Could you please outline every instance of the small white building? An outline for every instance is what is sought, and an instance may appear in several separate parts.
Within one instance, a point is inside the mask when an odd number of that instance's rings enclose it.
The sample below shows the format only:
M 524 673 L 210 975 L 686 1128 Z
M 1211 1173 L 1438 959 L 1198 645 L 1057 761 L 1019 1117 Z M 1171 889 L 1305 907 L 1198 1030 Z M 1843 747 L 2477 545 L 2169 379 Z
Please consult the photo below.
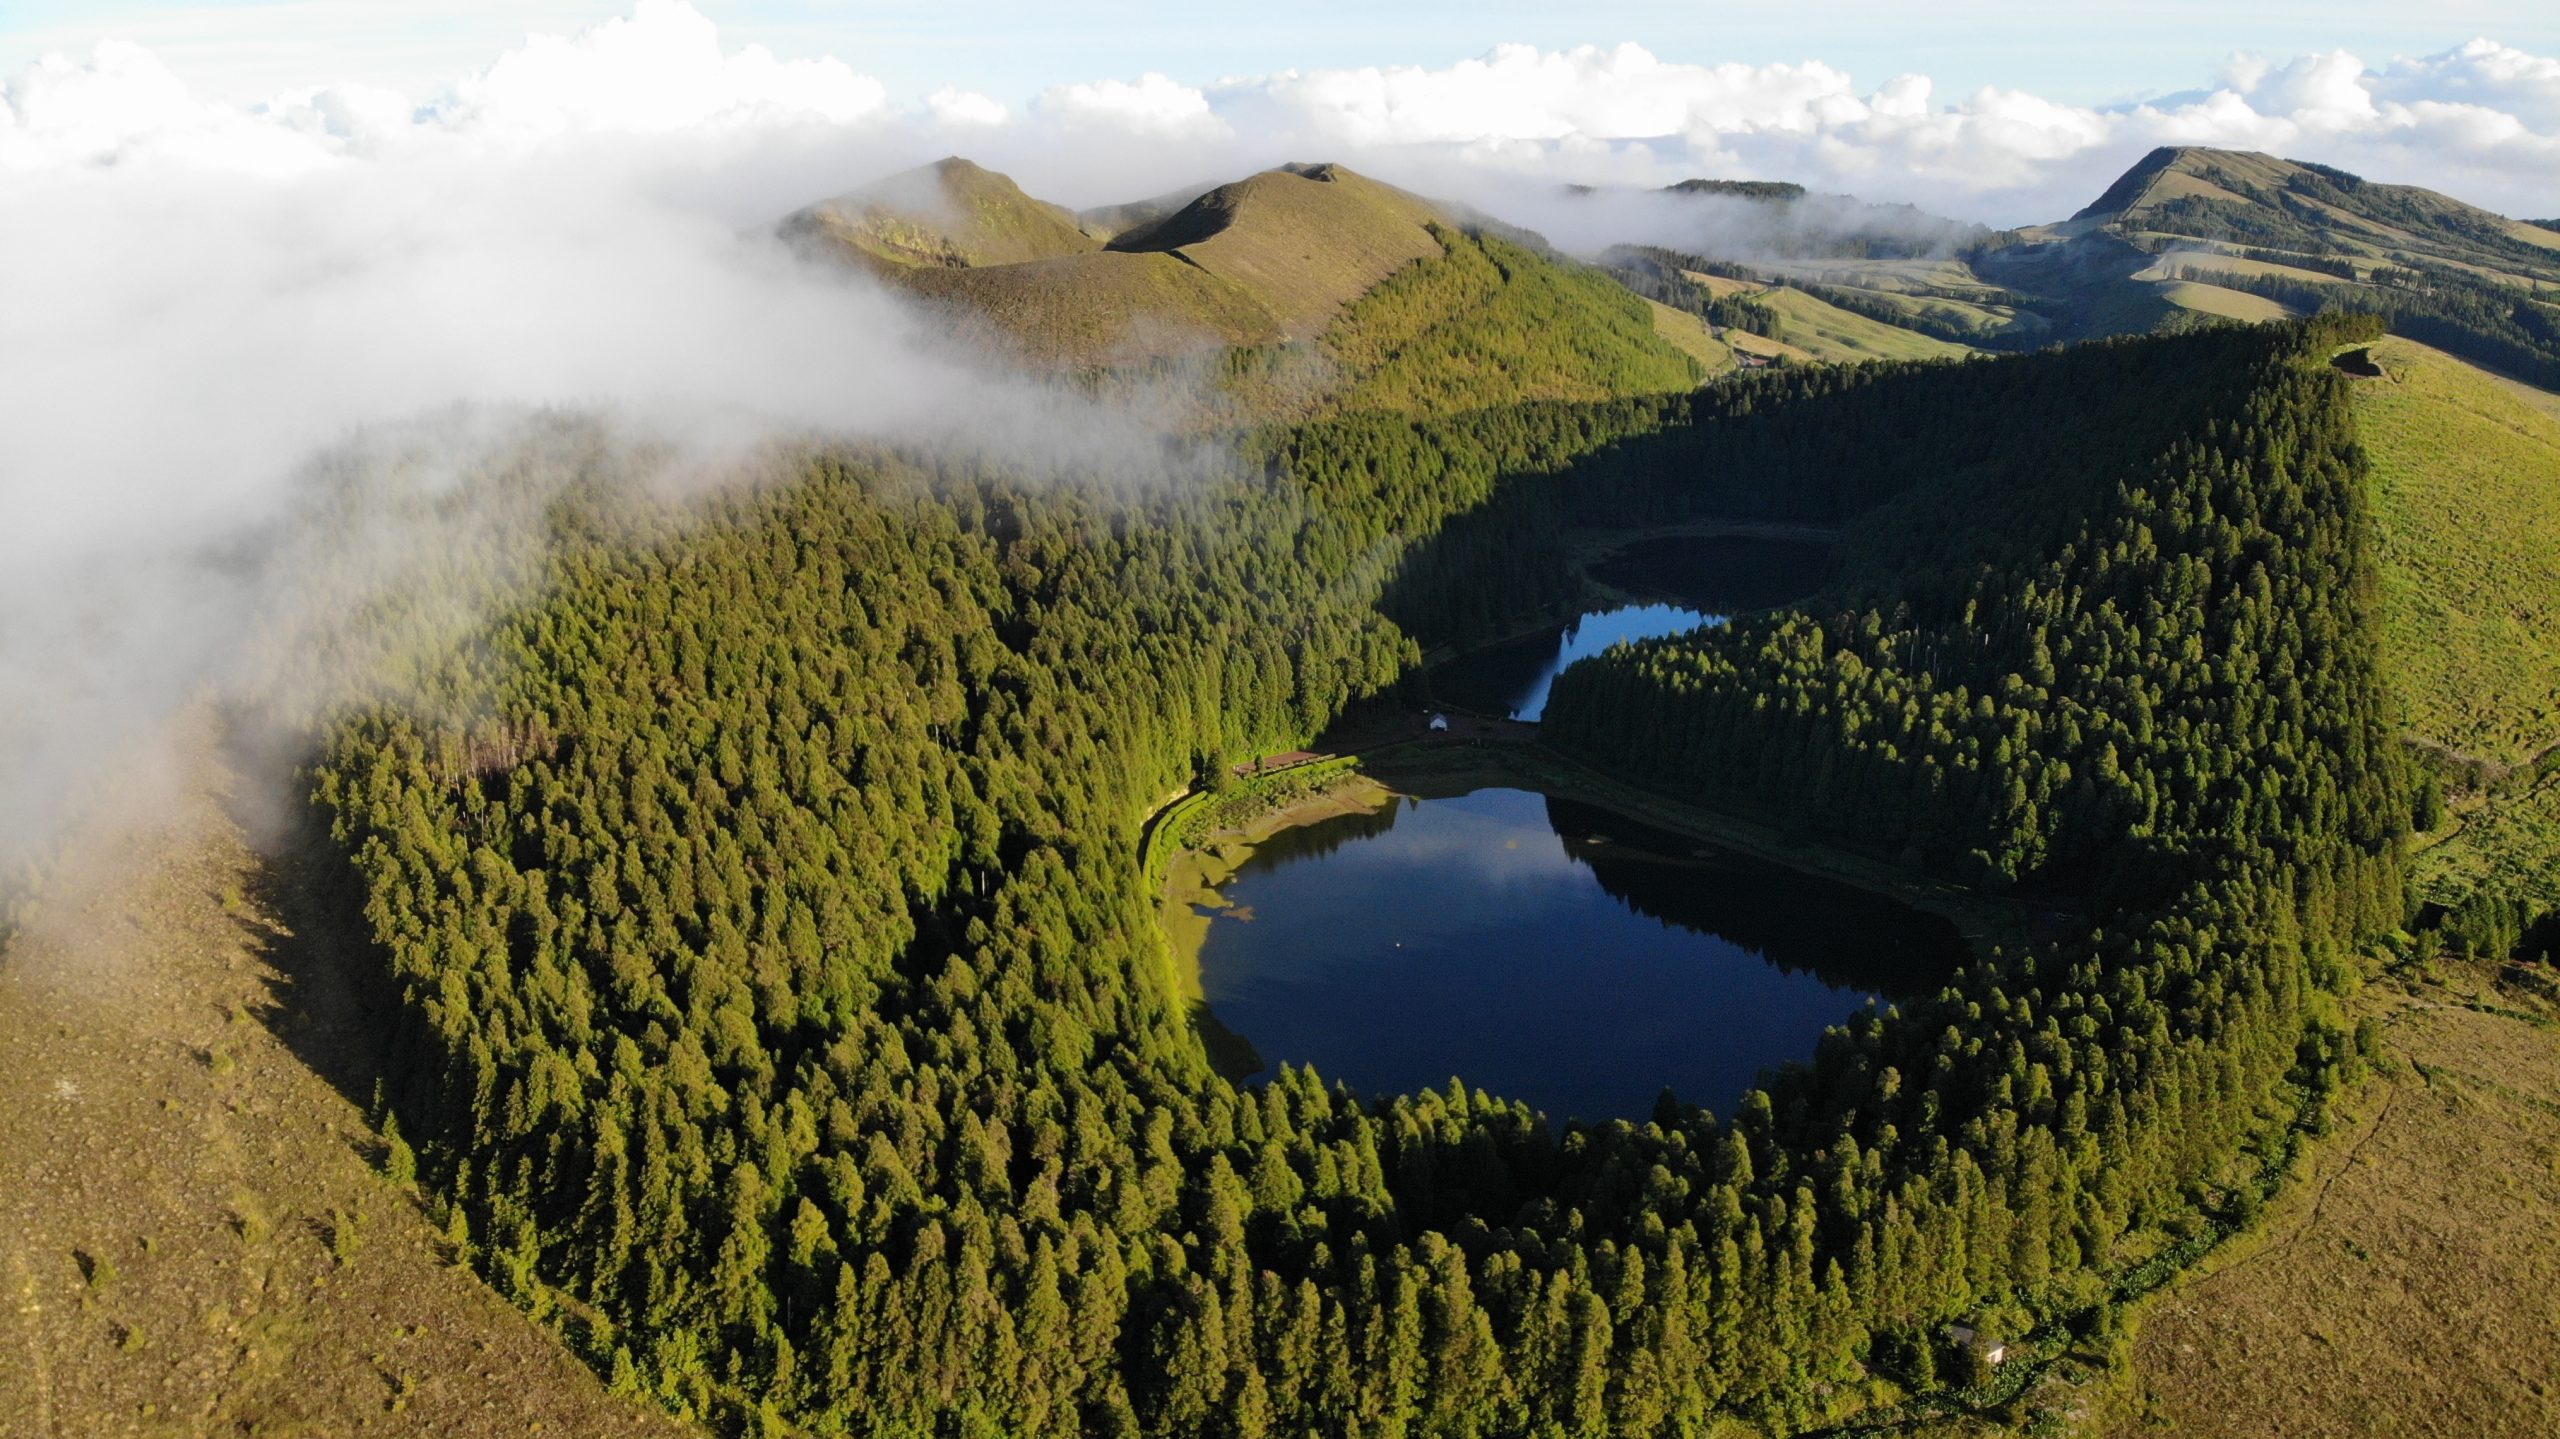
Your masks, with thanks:
M 1945 1336 L 1958 1348 L 1979 1354 L 1985 1365 L 1997 1366 L 2005 1360 L 2006 1345 L 1996 1342 L 1985 1344 L 1983 1338 L 1973 1326 L 1957 1324 L 1948 1326 Z
M 1447 715 L 1440 713 L 1433 713 L 1428 719 L 1428 729 L 1434 732 L 1447 732 L 1450 727 Z

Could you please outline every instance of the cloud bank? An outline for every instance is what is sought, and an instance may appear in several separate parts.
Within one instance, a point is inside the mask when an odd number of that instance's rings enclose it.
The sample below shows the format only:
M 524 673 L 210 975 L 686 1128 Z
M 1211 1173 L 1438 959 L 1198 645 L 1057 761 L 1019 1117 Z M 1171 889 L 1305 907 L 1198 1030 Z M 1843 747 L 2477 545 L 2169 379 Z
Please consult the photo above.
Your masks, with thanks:
M 405 474 L 455 477 L 509 463 L 544 410 L 612 415 L 650 453 L 738 449 L 780 432 L 1014 435 L 1026 446 L 1112 445 L 1127 437 L 1048 394 L 983 373 L 889 297 L 743 240 L 788 210 L 946 152 L 968 153 L 1069 204 L 1124 201 L 1290 159 L 1336 159 L 1495 211 L 1555 195 L 1559 181 L 1652 186 L 1693 175 L 1785 179 L 1999 224 L 2061 217 L 2155 143 L 2245 145 L 2429 185 L 2520 215 L 2560 213 L 2560 61 L 2484 40 L 2416 58 L 2236 57 L 2192 93 L 2097 110 L 2003 88 L 1944 98 L 1920 75 L 1866 87 L 1833 66 L 1686 64 L 1629 44 L 1551 52 L 1513 45 L 1444 66 L 1313 70 L 1195 83 L 1161 74 L 1094 78 L 1014 100 L 949 89 L 903 104 L 850 58 L 787 59 L 732 41 L 682 0 L 641 0 L 629 15 L 573 36 L 534 37 L 434 95 L 411 96 L 323 77 L 250 108 L 203 100 L 146 49 L 113 41 L 0 79 L 0 271 L 13 277 L 0 333 L 0 846 L 185 695 L 241 674 L 251 617 L 312 586 L 274 557 L 317 453 L 387 435 Z M 380 536 L 365 558 L 388 577 L 441 541 L 434 533 Z
M 970 447 L 1033 465 L 1115 470 L 1153 453 L 1141 422 L 995 371 L 861 276 L 804 262 L 770 238 L 762 189 L 806 199 L 813 175 L 753 176 L 776 128 L 829 138 L 823 169 L 884 160 L 879 87 L 843 66 L 722 48 L 709 24 L 683 6 L 657 5 L 575 39 L 532 41 L 429 103 L 343 88 L 303 91 L 249 112 L 199 102 L 145 51 L 107 44 L 85 62 L 50 61 L 9 81 L 0 110 L 0 271 L 13 277 L 0 329 L 0 871 L 115 774 L 146 763 L 162 720 L 208 691 L 303 708 L 313 692 L 272 693 L 278 646 L 333 653 L 347 615 L 447 577 L 455 549 L 482 547 L 552 489 L 608 471 L 626 482 L 693 483 L 751 469 L 768 441 L 847 435 Z M 477 573 L 470 592 L 432 597 L 461 611 L 499 596 Z
M 580 141 L 653 136 L 698 151 L 759 148 L 758 178 L 815 179 L 858 158 L 892 163 L 956 149 L 1031 172 L 1057 198 L 1088 205 L 1284 157 L 1361 160 L 1395 177 L 1485 176 L 1653 185 L 1693 175 L 1789 180 L 2005 225 L 2056 218 L 2087 202 L 2123 165 L 2158 143 L 2259 148 L 2354 169 L 2377 179 L 2429 184 L 2514 215 L 2560 212 L 2560 60 L 2482 38 L 2432 54 L 2372 61 L 2340 51 L 2283 58 L 2232 56 L 2190 92 L 2115 107 L 2070 106 L 2019 87 L 1943 97 L 1925 75 L 1897 75 L 1869 85 L 1822 61 L 1754 66 L 1667 60 L 1634 43 L 1550 51 L 1515 45 L 1449 64 L 1291 71 L 1198 84 L 1155 73 L 1065 83 L 1018 102 L 950 88 L 902 106 L 852 58 L 781 60 L 760 46 L 725 44 L 715 25 L 681 0 L 640 0 L 632 13 L 574 36 L 537 36 L 431 98 L 325 82 L 246 110 L 201 103 L 145 50 L 109 42 L 81 61 L 55 57 L 9 80 L 0 95 L 0 173 L 153 162 L 279 176 L 434 144 L 516 151 Z

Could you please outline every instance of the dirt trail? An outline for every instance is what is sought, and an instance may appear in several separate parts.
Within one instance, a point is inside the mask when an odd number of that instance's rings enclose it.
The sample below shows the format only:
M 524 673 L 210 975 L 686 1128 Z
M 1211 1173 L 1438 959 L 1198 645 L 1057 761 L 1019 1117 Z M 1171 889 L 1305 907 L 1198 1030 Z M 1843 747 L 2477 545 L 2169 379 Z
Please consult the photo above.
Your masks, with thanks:
M 255 854 L 227 813 L 209 719 L 189 720 L 186 792 L 141 820 L 102 824 L 74 839 L 26 930 L 0 959 L 0 1436 L 11 1439 L 203 1435 L 673 1435 L 687 1432 L 655 1412 L 617 1399 L 556 1340 L 457 1266 L 414 1200 L 369 1167 L 377 1146 L 360 1109 L 308 1063 L 309 1033 L 361 1029 L 346 985 L 327 982 L 330 956 L 305 949 L 285 968 L 292 940 L 271 906 L 277 871 Z

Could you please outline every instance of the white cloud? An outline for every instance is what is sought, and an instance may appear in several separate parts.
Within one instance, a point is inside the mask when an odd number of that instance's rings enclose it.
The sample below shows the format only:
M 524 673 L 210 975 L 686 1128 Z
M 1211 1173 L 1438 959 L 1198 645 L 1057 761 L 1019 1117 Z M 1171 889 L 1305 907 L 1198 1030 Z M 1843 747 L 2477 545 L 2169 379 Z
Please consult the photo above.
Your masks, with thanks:
M 454 95 L 434 108 L 434 121 L 454 128 L 524 141 L 569 134 L 657 134 L 700 126 L 813 121 L 841 126 L 881 113 L 889 104 L 884 86 L 834 58 L 783 61 L 759 45 L 724 54 L 715 24 L 681 0 L 640 0 L 629 19 L 616 19 L 572 37 L 536 36 L 456 87 Z
M 1285 72 L 1194 86 L 1158 72 L 1056 85 L 1019 107 L 949 87 L 902 108 L 878 81 L 838 58 L 783 60 L 759 46 L 725 48 L 714 24 L 682 0 L 639 0 L 631 14 L 572 36 L 534 36 L 420 106 L 393 92 L 320 83 L 247 111 L 200 102 L 145 50 L 107 43 L 82 63 L 55 57 L 9 80 L 0 98 L 0 171 L 116 163 L 288 174 L 419 142 L 528 148 L 641 135 L 782 180 L 824 172 L 815 194 L 867 178 L 840 170 L 851 154 L 907 161 L 959 146 L 1080 204 L 1287 159 L 1336 158 L 1465 191 L 1469 175 L 1652 185 L 1694 174 L 1790 179 L 2006 224 L 2053 218 L 2077 208 L 2149 146 L 2167 143 L 2263 148 L 2442 189 L 2511 214 L 2560 212 L 2560 61 L 2487 39 L 2376 65 L 2340 50 L 2285 58 L 2235 55 L 2199 91 L 2138 105 L 2094 109 L 1999 86 L 1942 98 L 1926 75 L 1898 75 L 1871 89 L 1823 61 L 1761 65 L 1683 63 L 1634 44 L 1552 50 L 1512 44 L 1443 66 L 1372 66 Z
M 316 163 L 325 154 L 304 136 L 236 110 L 202 103 L 150 52 L 129 43 L 109 40 L 98 45 L 86 64 L 53 55 L 0 83 L 0 171 L 31 171 L 150 158 L 188 167 L 284 174 Z
M 255 113 L 277 121 L 294 130 L 335 142 L 373 143 L 403 135 L 416 123 L 416 110 L 409 98 L 395 90 L 363 84 L 342 83 L 323 87 L 309 87 L 285 93 L 260 106 Z
M 390 89 L 340 83 L 302 87 L 248 110 L 200 101 L 149 52 L 126 42 L 102 41 L 84 63 L 53 55 L 7 81 L 0 98 L 0 169 L 141 163 L 278 175 L 314 169 L 338 157 L 423 139 L 523 148 L 561 140 L 851 126 L 890 115 L 888 94 L 880 82 L 833 58 L 784 61 L 760 45 L 724 51 L 716 25 L 682 0 L 638 0 L 632 13 L 571 36 L 535 35 L 421 107 Z M 984 120 L 986 101 L 968 117 Z
M 990 127 L 1004 124 L 1010 117 L 1007 106 L 985 95 L 946 86 L 928 96 L 925 105 L 930 117 L 946 125 Z
M 1209 97 L 1241 132 L 1285 134 L 1300 148 L 1444 146 L 1506 169 L 1569 167 L 1576 156 L 1628 154 L 1610 141 L 1679 141 L 1649 146 L 1659 176 L 1719 169 L 1740 176 L 1858 187 L 1873 198 L 1910 201 L 2004 223 L 2049 218 L 2074 210 L 2142 151 L 2163 142 L 2279 149 L 2303 158 L 2373 166 L 2382 178 L 2426 183 L 2462 180 L 2477 203 L 2536 211 L 2560 208 L 2552 161 L 2560 136 L 2560 62 L 2484 40 L 2421 59 L 2397 59 L 2377 70 L 2342 50 L 2276 61 L 2235 56 L 2209 92 L 2151 105 L 2104 109 L 2055 102 L 2021 90 L 1988 87 L 1950 104 L 1936 104 L 1926 76 L 1900 75 L 1872 92 L 1820 61 L 1755 66 L 1675 64 L 1635 45 L 1550 52 L 1514 45 L 1444 67 L 1372 67 L 1296 73 L 1222 84 Z
M 641 0 L 629 16 L 571 36 L 536 36 L 421 101 L 323 76 L 254 108 L 205 101 L 143 47 L 108 41 L 81 60 L 54 56 L 0 81 L 0 271 L 21 280 L 0 315 L 0 597 L 0 844 L 16 814 L 127 723 L 235 664 L 244 617 L 231 559 L 205 543 L 274 531 L 295 494 L 285 478 L 314 447 L 460 401 L 642 414 L 692 440 L 797 427 L 1006 432 L 1053 446 L 1100 429 L 970 369 L 907 313 L 853 279 L 800 270 L 737 239 L 791 208 L 953 149 L 1020 175 L 1036 193 L 1076 203 L 1130 199 L 1288 159 L 1337 159 L 1538 224 L 1561 179 L 1640 187 L 1698 174 L 1789 179 L 1995 222 L 2051 220 L 2084 204 L 2124 165 L 2157 143 L 2247 145 L 2431 186 L 2512 214 L 2560 214 L 2560 61 L 2487 40 L 2375 65 L 2345 53 L 2235 58 L 2199 93 L 2103 110 L 1994 86 L 1947 100 L 1920 74 L 1866 88 L 1828 63 L 1689 65 L 1633 45 L 1548 51 L 1513 45 L 1445 66 L 1320 69 L 1194 86 L 1160 73 L 1058 85 L 1018 109 L 951 88 L 904 108 L 852 64 L 724 45 L 714 25 L 680 0 Z M 1637 196 L 1572 207 L 1586 244 L 1643 207 Z
M 2536 56 L 2484 38 L 2443 53 L 2414 59 L 2396 59 L 2374 78 L 2374 90 L 2381 99 L 2417 105 L 2431 103 L 2469 105 L 2515 117 L 2520 124 L 2548 135 L 2560 131 L 2560 58 Z
M 1192 139 L 1229 137 L 1231 129 L 1212 112 L 1208 99 L 1201 90 L 1181 84 L 1160 73 L 1149 72 L 1133 82 L 1114 79 L 1056 86 L 1043 91 L 1031 105 L 1037 119 L 1071 128 L 1093 128 L 1120 131 L 1131 135 Z
M 10 78 L 0 108 L 0 364 L 0 861 L 9 866 L 95 776 L 129 771 L 121 756 L 203 686 L 225 686 L 252 703 L 305 698 L 261 669 L 280 623 L 291 655 L 324 654 L 332 626 L 406 575 L 439 572 L 456 536 L 405 514 L 314 539 L 296 526 L 317 497 L 306 467 L 324 449 L 361 451 L 363 481 L 393 469 L 444 482 L 508 465 L 568 415 L 590 416 L 658 479 L 729 470 L 771 436 L 856 433 L 998 448 L 1030 470 L 1068 463 L 1124 474 L 1148 447 L 1135 421 L 988 368 L 880 288 L 840 268 L 810 265 L 755 235 L 782 209 L 893 167 L 879 89 L 836 62 L 783 64 L 755 49 L 724 53 L 701 17 L 677 5 L 645 5 L 629 20 L 565 41 L 532 40 L 424 110 L 391 93 L 344 86 L 298 91 L 251 110 L 201 102 L 145 51 L 114 43 Z M 466 513 L 459 534 L 495 526 Z

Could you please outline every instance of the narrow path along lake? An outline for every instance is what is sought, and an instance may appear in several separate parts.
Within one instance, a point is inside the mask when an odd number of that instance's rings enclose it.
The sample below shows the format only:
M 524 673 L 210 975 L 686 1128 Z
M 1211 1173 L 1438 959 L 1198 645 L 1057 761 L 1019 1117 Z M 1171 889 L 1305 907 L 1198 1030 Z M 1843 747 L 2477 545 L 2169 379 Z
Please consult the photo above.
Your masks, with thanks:
M 1663 1087 L 1724 1114 L 1764 1067 L 1808 1058 L 1821 1031 L 1868 1005 L 1935 989 L 1965 955 L 1955 926 L 1873 894 L 1709 847 L 1579 802 L 1506 787 L 1441 798 L 1398 797 L 1386 807 L 1283 831 L 1262 842 L 1224 886 L 1199 956 L 1202 992 L 1218 1024 L 1248 1040 L 1266 1064 L 1312 1063 L 1321 1075 L 1378 1094 L 1440 1086 L 1452 1077 L 1562 1118 L 1645 1118 Z

